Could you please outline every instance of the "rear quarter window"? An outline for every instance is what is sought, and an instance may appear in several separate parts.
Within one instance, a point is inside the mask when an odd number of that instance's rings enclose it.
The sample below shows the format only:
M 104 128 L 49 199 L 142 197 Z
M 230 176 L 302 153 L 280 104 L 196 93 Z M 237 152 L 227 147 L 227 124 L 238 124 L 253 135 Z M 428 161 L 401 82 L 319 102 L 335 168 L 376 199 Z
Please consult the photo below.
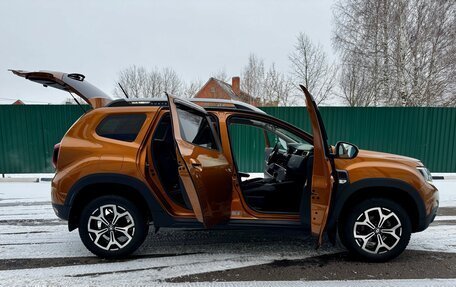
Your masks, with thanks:
M 99 136 L 112 139 L 129 142 L 133 142 L 136 138 L 146 118 L 146 114 L 118 114 L 114 115 L 110 115 L 104 118 L 96 128 L 96 132 Z

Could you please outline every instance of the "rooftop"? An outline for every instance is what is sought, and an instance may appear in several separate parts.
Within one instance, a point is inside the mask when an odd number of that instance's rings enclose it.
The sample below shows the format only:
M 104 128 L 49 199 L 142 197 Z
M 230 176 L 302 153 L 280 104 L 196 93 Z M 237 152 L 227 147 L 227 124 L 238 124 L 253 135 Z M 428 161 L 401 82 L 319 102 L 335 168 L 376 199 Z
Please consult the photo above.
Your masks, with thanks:
M 241 101 L 231 100 L 216 99 L 202 98 L 192 98 L 187 100 L 203 107 L 208 108 L 219 108 L 241 110 L 246 110 L 264 114 L 265 112 L 254 106 Z M 109 103 L 106 107 L 114 107 L 137 106 L 168 106 L 168 101 L 164 98 L 134 98 L 130 99 L 118 99 L 113 101 Z

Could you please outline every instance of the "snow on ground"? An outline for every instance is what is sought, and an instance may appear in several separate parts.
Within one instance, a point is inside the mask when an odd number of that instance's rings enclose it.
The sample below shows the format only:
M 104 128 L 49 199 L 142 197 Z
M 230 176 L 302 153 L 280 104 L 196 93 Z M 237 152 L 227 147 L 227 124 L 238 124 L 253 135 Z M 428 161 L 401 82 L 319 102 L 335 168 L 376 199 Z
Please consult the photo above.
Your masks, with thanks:
M 137 253 L 138 257 L 122 261 L 112 262 L 96 259 L 82 244 L 76 230 L 70 233 L 65 223 L 56 218 L 50 204 L 50 182 L 30 183 L 2 183 L 0 186 L 0 261 L 12 259 L 28 259 L 32 265 L 39 261 L 41 265 L 31 268 L 6 270 L 0 271 L 0 285 L 8 286 L 19 285 L 116 285 L 132 284 L 163 285 L 162 280 L 185 275 L 263 264 L 282 259 L 297 259 L 342 251 L 336 247 L 326 246 L 318 250 L 314 250 L 314 240 L 298 231 L 294 230 L 277 232 L 273 230 L 261 230 L 257 231 L 245 230 L 214 231 L 175 229 L 162 229 L 157 235 L 151 230 L 144 244 Z M 456 217 L 451 214 L 435 218 L 444 224 L 434 224 L 424 232 L 413 234 L 408 249 L 432 251 L 456 252 Z M 456 286 L 456 280 L 424 279 L 426 280 L 352 281 L 340 281 L 306 282 L 312 286 L 378 286 L 382 285 L 407 286 Z M 441 206 L 456 207 L 456 180 L 436 181 L 435 185 L 440 189 Z M 257 282 L 211 283 L 206 285 L 229 286 L 302 286 L 302 282 Z M 73 265 L 59 263 L 54 268 L 52 262 L 72 259 L 90 260 L 88 263 Z M 190 286 L 196 286 L 201 284 L 186 284 Z M 48 258 L 41 263 L 41 258 Z
M 18 174 L 4 174 L 3 177 L 7 179 L 10 178 L 16 179 L 20 179 L 41 178 L 39 179 L 44 178 L 49 179 L 54 177 L 54 173 L 20 173 Z
M 0 183 L 0 204 L 11 203 L 39 202 L 50 202 L 51 198 L 50 189 L 50 182 L 31 183 L 17 182 L 13 182 L 9 183 Z
M 456 179 L 451 179 L 453 180 L 434 180 L 433 183 L 439 190 L 440 204 L 441 207 L 455 207 L 456 205 Z

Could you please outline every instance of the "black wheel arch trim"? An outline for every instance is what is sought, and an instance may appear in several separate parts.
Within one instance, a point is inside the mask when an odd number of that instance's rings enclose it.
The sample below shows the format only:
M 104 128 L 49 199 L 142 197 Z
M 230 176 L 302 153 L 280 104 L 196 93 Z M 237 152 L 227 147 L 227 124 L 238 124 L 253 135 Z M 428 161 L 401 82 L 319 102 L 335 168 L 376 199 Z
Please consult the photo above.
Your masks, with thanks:
M 334 208 L 332 208 L 328 223 L 328 231 L 334 231 L 337 227 L 337 222 L 348 199 L 357 192 L 363 192 L 362 189 L 373 188 L 392 188 L 400 190 L 409 196 L 415 204 L 418 215 L 418 225 L 414 230 L 414 232 L 422 231 L 427 228 L 428 224 L 426 224 L 427 219 L 425 205 L 417 190 L 412 186 L 406 182 L 398 179 L 386 178 L 370 178 L 357 181 L 353 183 L 340 184 L 336 196 Z
M 146 184 L 135 178 L 124 174 L 108 173 L 100 173 L 86 176 L 78 180 L 70 189 L 68 193 L 64 204 L 68 209 L 68 226 L 70 231 L 76 229 L 78 224 L 72 221 L 72 207 L 78 195 L 83 191 L 85 187 L 95 184 L 119 184 L 127 186 L 137 191 L 146 203 L 149 209 L 155 227 L 171 225 L 174 221 L 171 215 L 168 214 L 162 207 L 150 188 Z
M 120 184 L 128 186 L 136 190 L 145 201 L 153 218 L 153 222 L 156 227 L 161 227 L 172 226 L 176 224 L 176 219 L 165 210 L 161 206 L 151 190 L 144 183 L 137 179 L 127 175 L 112 173 L 103 173 L 99 174 L 94 174 L 81 178 L 73 185 L 69 191 L 64 204 L 61 208 L 69 210 L 65 212 L 63 212 L 69 221 L 68 226 L 70 231 L 77 228 L 77 224 L 71 221 L 72 207 L 76 198 L 85 187 L 94 184 Z M 337 221 L 347 200 L 356 193 L 367 188 L 392 188 L 400 190 L 410 196 L 417 208 L 419 218 L 416 232 L 424 230 L 429 224 L 427 218 L 424 204 L 417 190 L 407 183 L 401 180 L 388 178 L 377 178 L 373 179 L 365 179 L 352 183 L 340 184 L 337 189 L 334 207 L 331 210 L 326 231 L 336 230 L 337 226 Z

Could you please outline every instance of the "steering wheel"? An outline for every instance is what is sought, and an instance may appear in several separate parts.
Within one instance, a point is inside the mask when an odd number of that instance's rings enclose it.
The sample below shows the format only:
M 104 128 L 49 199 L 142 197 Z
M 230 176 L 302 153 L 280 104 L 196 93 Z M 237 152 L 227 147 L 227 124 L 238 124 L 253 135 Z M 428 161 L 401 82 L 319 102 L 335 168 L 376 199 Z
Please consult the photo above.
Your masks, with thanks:
M 279 148 L 278 141 L 273 148 L 270 154 L 269 155 L 267 162 L 267 165 L 269 165 L 276 160 L 278 154 Z

